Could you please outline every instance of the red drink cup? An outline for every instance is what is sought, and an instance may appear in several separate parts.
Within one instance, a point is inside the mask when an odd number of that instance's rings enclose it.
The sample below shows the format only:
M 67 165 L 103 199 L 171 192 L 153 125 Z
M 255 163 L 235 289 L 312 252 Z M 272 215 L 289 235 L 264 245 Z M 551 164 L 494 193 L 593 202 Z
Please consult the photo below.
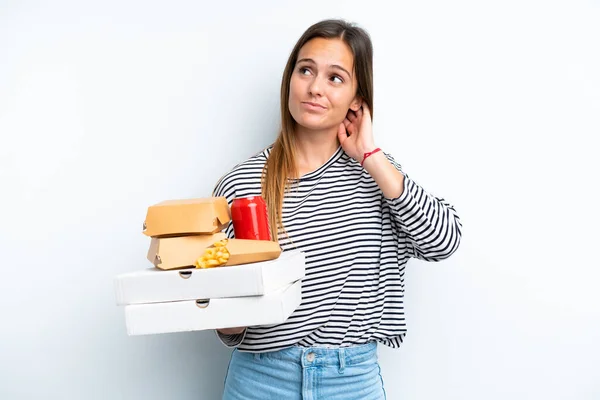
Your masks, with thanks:
M 234 199 L 231 207 L 231 211 L 234 229 L 235 238 L 240 239 L 267 240 L 271 240 L 271 235 L 269 227 L 268 215 L 265 200 L 260 196 L 249 196 L 251 197 L 237 198 Z

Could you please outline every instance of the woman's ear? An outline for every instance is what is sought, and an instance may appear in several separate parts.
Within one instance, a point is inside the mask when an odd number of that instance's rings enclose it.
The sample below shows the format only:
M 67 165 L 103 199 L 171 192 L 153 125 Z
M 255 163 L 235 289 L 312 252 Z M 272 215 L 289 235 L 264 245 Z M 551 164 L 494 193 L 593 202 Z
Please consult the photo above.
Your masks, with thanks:
M 350 106 L 350 109 L 355 112 L 359 110 L 361 108 L 362 104 L 362 97 L 358 96 L 356 96 L 352 102 Z

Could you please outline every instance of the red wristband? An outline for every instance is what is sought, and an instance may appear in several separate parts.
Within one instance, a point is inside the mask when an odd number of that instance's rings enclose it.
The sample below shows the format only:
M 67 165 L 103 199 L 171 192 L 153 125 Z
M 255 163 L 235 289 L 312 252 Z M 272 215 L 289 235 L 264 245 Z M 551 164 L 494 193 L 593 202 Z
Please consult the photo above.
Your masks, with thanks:
M 377 148 L 373 150 L 373 151 L 365 153 L 364 154 L 362 162 L 359 164 L 362 166 L 367 158 L 373 154 L 377 153 L 378 152 L 382 150 L 379 148 Z

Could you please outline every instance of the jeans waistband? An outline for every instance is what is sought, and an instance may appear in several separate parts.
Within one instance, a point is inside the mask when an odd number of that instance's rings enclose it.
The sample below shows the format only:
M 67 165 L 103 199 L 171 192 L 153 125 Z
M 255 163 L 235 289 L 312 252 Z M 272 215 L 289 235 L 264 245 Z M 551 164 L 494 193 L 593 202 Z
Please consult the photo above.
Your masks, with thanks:
M 255 353 L 255 357 L 261 359 L 268 358 L 292 362 L 300 364 L 304 367 L 319 366 L 336 366 L 342 369 L 346 366 L 352 366 L 366 361 L 370 359 L 377 362 L 377 343 L 373 341 L 365 344 L 346 347 L 335 348 L 294 346 L 274 352 Z

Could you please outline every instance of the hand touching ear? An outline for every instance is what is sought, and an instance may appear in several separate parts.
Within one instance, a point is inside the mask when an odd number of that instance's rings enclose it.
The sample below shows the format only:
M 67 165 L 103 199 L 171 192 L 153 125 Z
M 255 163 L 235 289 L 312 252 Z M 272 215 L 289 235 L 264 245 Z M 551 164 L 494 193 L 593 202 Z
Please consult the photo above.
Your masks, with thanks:
M 343 149 L 347 154 L 358 162 L 362 161 L 364 153 L 369 152 L 375 149 L 372 127 L 372 123 L 370 111 L 364 100 L 361 107 L 356 111 L 349 110 L 345 119 L 340 125 L 338 129 L 338 139 Z

